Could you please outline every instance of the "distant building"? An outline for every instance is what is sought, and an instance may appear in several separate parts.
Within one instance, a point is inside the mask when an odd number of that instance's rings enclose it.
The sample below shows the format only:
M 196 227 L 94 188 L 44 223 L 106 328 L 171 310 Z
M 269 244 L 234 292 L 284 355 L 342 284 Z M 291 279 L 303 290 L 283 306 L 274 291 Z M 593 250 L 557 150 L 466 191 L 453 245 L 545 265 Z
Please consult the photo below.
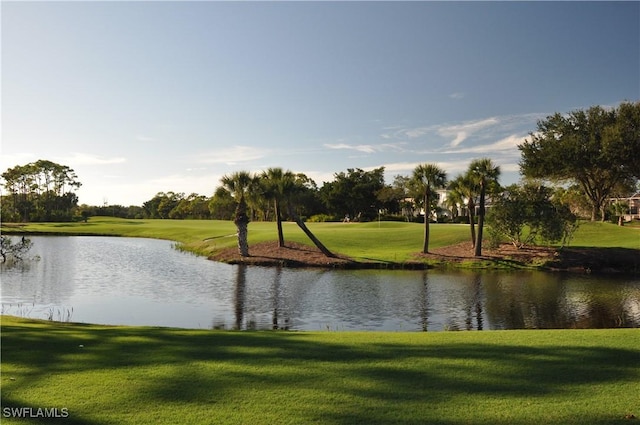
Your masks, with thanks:
M 626 203 L 629 207 L 627 213 L 623 215 L 624 221 L 631 221 L 635 219 L 640 219 L 640 192 L 636 192 L 636 193 L 629 197 L 610 198 L 609 201 L 612 204 L 618 202 Z

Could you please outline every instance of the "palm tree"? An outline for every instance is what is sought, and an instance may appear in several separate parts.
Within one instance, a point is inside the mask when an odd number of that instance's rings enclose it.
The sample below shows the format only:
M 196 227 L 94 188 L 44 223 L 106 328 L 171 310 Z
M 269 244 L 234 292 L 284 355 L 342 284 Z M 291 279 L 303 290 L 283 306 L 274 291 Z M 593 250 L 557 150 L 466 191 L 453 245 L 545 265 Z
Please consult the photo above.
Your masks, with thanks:
M 456 190 L 453 190 L 451 185 L 449 185 L 447 195 L 444 203 L 451 215 L 452 220 L 457 219 L 460 215 L 460 211 L 459 206 L 463 204 L 464 200 L 464 195 L 460 192 Z
M 331 258 L 336 258 L 337 256 L 330 251 L 308 228 L 296 213 L 293 207 L 292 200 L 302 189 L 305 183 L 301 180 L 301 176 L 307 177 L 299 174 L 297 176 L 287 171 L 284 186 L 283 198 L 286 202 L 289 214 L 291 217 L 305 234 L 324 255 Z
M 475 225 L 475 200 L 479 192 L 479 188 L 472 176 L 470 170 L 466 174 L 458 175 L 450 184 L 449 189 L 453 192 L 459 194 L 461 197 L 466 199 L 466 202 L 470 227 L 470 236 L 472 247 L 475 247 L 476 240 Z
M 412 182 L 416 191 L 420 193 L 423 198 L 424 212 L 425 210 L 424 221 L 424 232 L 423 253 L 428 253 L 429 235 L 429 219 L 431 208 L 431 201 L 434 199 L 435 191 L 439 188 L 445 187 L 446 181 L 446 173 L 435 164 L 423 164 L 416 167 L 413 172 Z
M 249 218 L 247 214 L 247 207 L 246 198 L 250 192 L 256 185 L 256 179 L 248 172 L 244 171 L 240 171 L 222 177 L 221 182 L 224 188 L 228 190 L 233 196 L 237 204 L 235 214 L 234 223 L 237 227 L 238 247 L 240 255 L 244 257 L 249 257 L 248 236 L 248 228 Z
M 270 168 L 263 172 L 261 176 L 265 191 L 263 194 L 266 198 L 274 201 L 274 211 L 277 224 L 278 238 L 279 247 L 284 247 L 285 243 L 283 234 L 282 223 L 281 204 L 283 199 L 292 189 L 294 178 L 293 173 L 287 170 L 286 172 L 281 169 L 283 168 Z
M 263 195 L 267 198 L 274 200 L 274 207 L 278 231 L 279 247 L 284 247 L 284 238 L 282 228 L 281 211 L 283 202 L 286 204 L 289 215 L 323 254 L 328 257 L 335 258 L 336 256 L 313 234 L 299 217 L 294 210 L 292 200 L 301 189 L 304 183 L 300 181 L 299 177 L 289 170 L 284 171 L 280 168 L 270 168 L 261 174 L 264 191 Z
M 469 166 L 469 171 L 479 186 L 480 192 L 478 219 L 478 230 L 474 253 L 475 256 L 482 256 L 482 242 L 484 222 L 485 212 L 485 201 L 487 189 L 489 186 L 496 184 L 500 174 L 500 168 L 496 165 L 488 158 L 479 159 L 473 160 Z

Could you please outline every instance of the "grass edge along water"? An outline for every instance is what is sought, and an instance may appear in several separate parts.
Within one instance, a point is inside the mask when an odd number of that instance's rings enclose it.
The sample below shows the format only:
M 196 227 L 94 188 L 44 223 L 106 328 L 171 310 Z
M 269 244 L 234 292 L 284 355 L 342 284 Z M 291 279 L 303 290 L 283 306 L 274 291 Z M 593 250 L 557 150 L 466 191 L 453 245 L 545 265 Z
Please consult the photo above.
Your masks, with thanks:
M 185 250 L 199 255 L 208 256 L 217 251 L 236 245 L 235 227 L 231 221 L 208 220 L 123 219 L 108 217 L 93 217 L 86 223 L 56 223 L 2 224 L 2 233 L 8 233 L 75 235 L 100 235 L 155 238 L 175 241 Z M 422 225 L 418 223 L 390 222 L 370 222 L 366 223 L 307 223 L 309 227 L 323 243 L 333 251 L 350 257 L 358 261 L 372 261 L 402 263 L 412 258 L 421 249 L 423 233 Z M 571 243 L 570 247 L 626 248 L 640 251 L 640 226 L 618 226 L 610 223 L 594 222 L 582 222 Z M 435 249 L 469 240 L 469 225 L 437 223 L 431 226 L 430 248 Z M 252 222 L 249 226 L 249 243 L 253 244 L 277 239 L 275 222 Z M 299 243 L 310 244 L 303 232 L 293 223 L 287 221 L 284 225 L 285 239 Z

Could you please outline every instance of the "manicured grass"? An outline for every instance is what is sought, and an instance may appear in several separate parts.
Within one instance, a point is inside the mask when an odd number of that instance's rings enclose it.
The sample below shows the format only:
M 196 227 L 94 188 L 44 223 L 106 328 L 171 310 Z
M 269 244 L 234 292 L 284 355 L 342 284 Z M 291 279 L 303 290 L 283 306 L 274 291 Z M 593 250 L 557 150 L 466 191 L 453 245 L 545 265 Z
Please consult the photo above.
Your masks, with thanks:
M 231 221 L 205 220 L 130 220 L 105 217 L 92 217 L 88 223 L 31 223 L 24 226 L 6 226 L 1 230 L 9 232 L 19 230 L 24 232 L 43 233 L 109 235 L 140 237 L 147 237 L 173 240 L 181 243 L 185 249 L 207 256 L 216 250 L 236 245 L 235 226 Z M 397 262 L 405 261 L 422 248 L 423 226 L 416 223 L 384 222 L 370 223 L 307 223 L 307 225 L 328 248 L 338 253 L 362 260 L 368 259 Z M 432 224 L 431 229 L 430 247 L 435 248 L 467 240 L 469 232 L 468 226 L 456 224 Z M 276 226 L 274 222 L 250 222 L 249 227 L 249 243 L 256 243 L 277 239 Z M 285 239 L 306 244 L 312 243 L 295 223 L 285 222 L 284 227 Z
M 640 249 L 640 226 L 635 224 L 623 226 L 622 227 L 615 224 L 604 222 L 582 222 L 577 232 L 571 241 L 570 246 L 591 247 L 619 247 L 636 249 Z
M 174 240 L 182 244 L 185 249 L 203 255 L 209 255 L 217 250 L 236 245 L 235 227 L 231 221 L 203 220 L 130 220 L 105 217 L 92 217 L 88 223 L 34 223 L 21 226 L 3 224 L 2 232 L 20 231 L 39 233 L 116 235 L 121 236 L 147 237 Z M 418 223 L 388 222 L 371 222 L 367 223 L 306 223 L 316 236 L 331 250 L 361 261 L 405 262 L 422 249 L 423 225 Z M 620 227 L 614 224 L 597 222 L 582 222 L 570 245 L 585 247 L 614 247 L 640 249 L 640 228 L 632 226 Z M 462 224 L 431 224 L 430 249 L 456 244 L 469 239 L 469 226 Z M 249 226 L 249 243 L 255 243 L 277 239 L 275 222 L 251 222 Z M 284 224 L 285 239 L 301 243 L 312 244 L 294 223 L 288 222 Z
M 46 322 L 2 316 L 2 408 L 67 408 L 69 417 L 60 422 L 80 424 L 308 424 L 588 424 L 628 423 L 624 415 L 640 416 L 640 331 L 631 329 L 603 330 L 506 331 L 418 333 L 322 332 L 234 332 L 135 327 L 116 327 Z M 2 423 L 42 423 L 5 418 Z

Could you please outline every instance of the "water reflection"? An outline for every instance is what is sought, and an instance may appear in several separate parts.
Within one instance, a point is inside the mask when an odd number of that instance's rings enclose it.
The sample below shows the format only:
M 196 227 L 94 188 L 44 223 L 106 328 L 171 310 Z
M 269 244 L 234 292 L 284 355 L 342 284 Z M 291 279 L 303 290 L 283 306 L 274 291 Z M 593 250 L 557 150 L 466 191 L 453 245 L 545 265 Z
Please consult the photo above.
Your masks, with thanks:
M 173 250 L 170 242 L 141 239 L 82 237 L 34 237 L 34 252 L 40 259 L 11 269 L 1 267 L 3 313 L 45 318 L 52 308 L 73 309 L 73 321 L 96 323 L 169 326 L 195 328 L 314 330 L 398 330 L 421 331 L 541 328 L 589 328 L 640 327 L 640 279 L 615 276 L 604 277 L 525 272 L 499 273 L 416 271 L 342 270 L 310 270 L 233 266 L 213 262 Z
M 466 303 L 465 310 L 466 314 L 465 323 L 465 329 L 470 330 L 474 329 L 474 317 L 475 319 L 475 329 L 479 330 L 483 330 L 482 310 L 482 287 L 481 274 L 475 273 L 469 278 L 469 287 L 466 293 L 465 299 Z
M 429 304 L 428 289 L 429 285 L 428 276 L 426 270 L 422 272 L 422 276 L 423 284 L 419 295 L 420 305 L 419 303 L 420 320 L 421 330 L 426 332 L 428 330 Z

